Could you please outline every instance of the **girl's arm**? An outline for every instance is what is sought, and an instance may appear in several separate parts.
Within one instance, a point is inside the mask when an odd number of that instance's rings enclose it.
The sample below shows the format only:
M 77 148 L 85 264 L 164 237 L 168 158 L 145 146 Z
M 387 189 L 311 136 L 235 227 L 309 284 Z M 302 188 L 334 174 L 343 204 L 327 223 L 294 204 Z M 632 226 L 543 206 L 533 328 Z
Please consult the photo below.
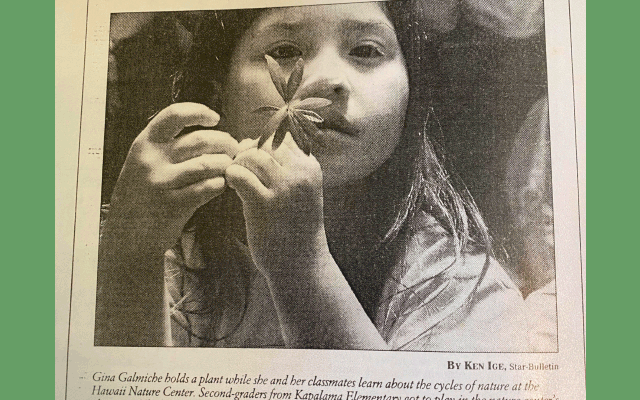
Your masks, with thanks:
M 388 349 L 387 345 L 365 312 L 326 247 L 324 251 L 320 249 L 316 255 L 290 260 L 293 271 L 289 270 L 284 273 L 268 275 L 267 281 L 275 304 L 285 342 L 290 347 L 299 348 L 366 349 Z
M 387 345 L 359 303 L 329 251 L 324 226 L 322 194 L 322 173 L 315 157 L 304 155 L 288 133 L 283 143 L 276 151 L 271 148 L 271 138 L 261 149 L 253 148 L 239 154 L 225 173 L 229 186 L 235 189 L 242 200 L 247 230 L 248 243 L 254 262 L 266 278 L 274 302 L 285 341 L 288 347 L 386 349 Z
M 99 250 L 95 339 L 95 345 L 130 346 L 159 346 L 166 345 L 168 335 L 165 328 L 166 315 L 164 293 L 163 246 L 146 232 L 140 232 L 132 225 L 151 226 L 144 223 L 137 224 L 134 218 L 118 215 L 118 209 L 112 209 L 102 231 Z
M 101 234 L 99 254 L 95 344 L 102 345 L 158 346 L 166 344 L 168 335 L 165 309 L 163 256 L 166 250 L 175 244 L 188 220 L 199 207 L 223 192 L 225 188 L 224 172 L 238 151 L 238 143 L 226 133 L 204 128 L 182 135 L 184 128 L 196 126 L 212 127 L 218 124 L 219 116 L 206 106 L 192 103 L 179 103 L 167 107 L 155 117 L 133 143 L 113 193 L 110 211 Z

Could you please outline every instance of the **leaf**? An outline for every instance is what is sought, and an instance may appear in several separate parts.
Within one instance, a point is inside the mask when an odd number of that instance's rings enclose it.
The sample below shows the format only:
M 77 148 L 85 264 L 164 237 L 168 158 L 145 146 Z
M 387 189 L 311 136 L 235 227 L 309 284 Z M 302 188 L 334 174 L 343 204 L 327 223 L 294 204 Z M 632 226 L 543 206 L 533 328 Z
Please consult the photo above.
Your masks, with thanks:
M 270 134 L 264 133 L 264 135 L 263 133 L 259 139 L 258 146 L 258 148 L 261 148 L 269 137 L 272 135 Z
M 264 144 L 280 125 L 284 119 L 287 115 L 287 106 L 279 108 L 277 112 L 271 116 L 264 132 L 258 141 L 258 148 L 262 147 Z
M 306 155 L 310 155 L 310 147 L 309 138 L 304 130 L 300 125 L 298 116 L 295 114 L 291 120 L 291 131 L 292 137 L 298 146 Z
M 297 92 L 302 81 L 304 70 L 304 60 L 300 57 L 296 62 L 294 68 L 288 79 L 286 79 L 283 71 L 277 61 L 268 55 L 264 55 L 273 82 L 278 92 L 286 104 L 280 108 L 272 106 L 262 106 L 253 112 L 275 112 L 266 125 L 266 131 L 259 139 L 258 146 L 262 147 L 269 137 L 273 134 L 272 148 L 277 148 L 282 144 L 287 132 L 291 132 L 292 137 L 298 146 L 305 154 L 309 155 L 311 151 L 311 139 L 315 141 L 321 132 L 316 125 L 323 122 L 323 117 L 311 110 L 328 106 L 333 103 L 328 99 L 315 97 L 303 99 L 293 99 Z
M 299 58 L 296 63 L 292 72 L 288 80 L 286 88 L 286 96 L 282 96 L 287 103 L 292 99 L 300 84 L 302 80 L 304 70 L 303 66 L 304 62 L 302 58 Z
M 313 97 L 309 97 L 299 101 L 296 105 L 296 108 L 301 109 L 308 110 L 312 110 L 328 106 L 332 104 L 331 100 L 324 98 Z
M 314 112 L 309 110 L 297 110 L 297 112 L 301 114 L 305 117 L 312 122 L 317 123 L 322 123 L 324 120 L 321 116 Z
M 272 149 L 277 149 L 282 143 L 286 135 L 286 134 L 290 129 L 289 130 L 290 120 L 290 116 L 287 116 L 278 127 L 275 132 L 272 144 Z
M 285 88 L 288 86 L 285 77 L 285 75 L 279 64 L 271 56 L 265 55 L 269 72 L 272 80 L 278 92 L 282 98 L 286 101 L 285 94 Z
M 298 121 L 303 129 L 307 134 L 307 135 L 312 137 L 318 133 L 320 131 L 318 127 L 305 116 L 301 115 L 298 119 Z
M 276 130 L 280 126 L 282 122 L 287 116 L 288 110 L 286 106 L 284 106 L 277 110 L 275 114 L 271 117 L 267 123 L 265 132 L 263 134 L 260 138 L 258 145 L 259 149 L 266 141 Z
M 270 111 L 276 111 L 276 112 L 280 109 L 279 107 L 271 106 L 263 106 L 251 112 L 254 113 L 265 112 Z

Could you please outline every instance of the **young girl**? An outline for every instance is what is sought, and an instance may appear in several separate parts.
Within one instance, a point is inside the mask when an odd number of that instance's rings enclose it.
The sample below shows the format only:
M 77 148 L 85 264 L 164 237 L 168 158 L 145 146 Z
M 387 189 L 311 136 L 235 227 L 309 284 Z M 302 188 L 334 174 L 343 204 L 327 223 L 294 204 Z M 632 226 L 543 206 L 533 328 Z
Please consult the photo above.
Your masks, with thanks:
M 214 12 L 204 15 L 187 62 L 175 82 L 176 103 L 159 112 L 133 143 L 112 197 L 111 207 L 101 233 L 96 322 L 96 345 L 149 345 L 440 350 L 457 351 L 527 351 L 525 312 L 521 294 L 492 256 L 487 229 L 467 192 L 455 190 L 427 137 L 432 93 L 438 82 L 434 42 L 425 26 L 421 0 Z M 274 140 L 272 125 L 273 110 L 287 108 L 292 113 L 311 115 L 320 131 L 311 135 L 310 156 L 304 143 L 289 134 Z M 303 67 L 296 93 L 285 100 L 277 88 L 277 72 L 266 60 L 273 59 L 286 76 Z M 308 98 L 325 99 L 315 113 L 295 108 L 295 103 Z M 270 136 L 264 144 L 257 138 Z

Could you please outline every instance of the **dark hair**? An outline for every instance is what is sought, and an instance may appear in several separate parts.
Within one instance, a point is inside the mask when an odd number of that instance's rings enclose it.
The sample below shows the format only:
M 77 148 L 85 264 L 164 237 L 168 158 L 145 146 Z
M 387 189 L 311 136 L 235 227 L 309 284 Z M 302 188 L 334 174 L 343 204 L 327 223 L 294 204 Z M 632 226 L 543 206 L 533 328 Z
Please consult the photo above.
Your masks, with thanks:
M 473 200 L 464 186 L 449 175 L 444 167 L 444 151 L 434 146 L 441 132 L 432 105 L 442 81 L 438 60 L 438 35 L 428 29 L 427 13 L 421 0 L 400 0 L 385 3 L 386 11 L 394 25 L 407 65 L 410 92 L 403 136 L 394 153 L 369 179 L 382 180 L 390 189 L 385 191 L 393 197 L 393 214 L 386 224 L 384 233 L 375 248 L 367 249 L 376 256 L 371 258 L 377 265 L 369 276 L 375 280 L 369 299 L 378 298 L 402 236 L 406 235 L 408 222 L 419 212 L 429 212 L 452 235 L 455 246 L 456 257 L 472 248 L 485 250 L 487 261 L 478 280 L 479 284 L 488 266 L 491 248 L 488 230 Z M 244 227 L 238 198 L 231 190 L 198 210 L 192 219 L 189 228 L 195 231 L 196 241 L 200 243 L 207 269 L 196 272 L 210 297 L 197 313 L 211 313 L 212 321 L 221 316 L 227 306 L 242 304 L 245 310 L 251 269 L 236 242 L 244 240 Z M 204 103 L 220 112 L 221 91 L 229 66 L 232 53 L 239 39 L 263 10 L 259 9 L 215 11 L 204 14 L 194 39 L 193 46 L 181 71 L 176 74 L 174 85 L 174 102 L 188 101 Z M 375 314 L 376 301 L 362 301 L 368 297 L 359 292 L 350 280 L 355 292 L 370 317 Z M 211 334 L 200 338 L 210 343 L 223 339 L 224 335 L 216 335 L 213 326 Z M 238 325 L 243 319 L 242 311 L 237 317 Z

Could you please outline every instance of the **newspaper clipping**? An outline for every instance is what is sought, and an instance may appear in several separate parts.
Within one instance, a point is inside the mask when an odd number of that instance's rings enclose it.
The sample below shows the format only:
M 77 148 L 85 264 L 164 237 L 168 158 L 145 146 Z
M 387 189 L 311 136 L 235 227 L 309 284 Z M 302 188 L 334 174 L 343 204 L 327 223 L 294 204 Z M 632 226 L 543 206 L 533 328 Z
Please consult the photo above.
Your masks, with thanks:
M 69 244 L 69 254 L 57 254 L 56 399 L 196 398 L 287 400 L 548 400 L 585 398 L 584 276 L 580 245 L 577 148 L 569 3 L 549 0 L 400 0 L 384 2 L 274 1 L 91 1 L 75 8 L 84 43 L 78 113 L 56 135 L 78 167 L 69 177 L 75 190 L 64 193 L 72 228 L 58 228 L 58 240 Z

